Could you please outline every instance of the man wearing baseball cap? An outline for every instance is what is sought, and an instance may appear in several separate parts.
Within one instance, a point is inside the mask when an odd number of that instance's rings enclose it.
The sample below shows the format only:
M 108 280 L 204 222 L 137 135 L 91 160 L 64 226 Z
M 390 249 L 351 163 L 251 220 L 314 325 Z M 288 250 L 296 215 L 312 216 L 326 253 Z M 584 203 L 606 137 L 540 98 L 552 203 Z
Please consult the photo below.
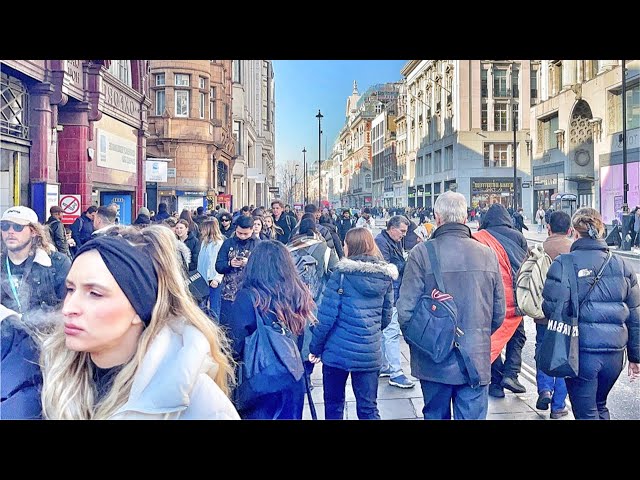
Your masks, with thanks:
M 50 232 L 51 239 L 58 251 L 71 258 L 69 247 L 65 233 L 64 226 L 61 221 L 63 212 L 62 208 L 56 204 L 50 207 L 50 216 L 46 223 Z
M 69 257 L 57 251 L 44 232 L 43 227 L 38 221 L 37 214 L 30 208 L 23 206 L 13 206 L 4 211 L 0 220 L 1 239 L 0 272 L 0 303 L 10 309 L 21 314 L 32 314 L 39 310 L 49 311 L 54 309 L 66 294 L 65 280 L 71 264 Z

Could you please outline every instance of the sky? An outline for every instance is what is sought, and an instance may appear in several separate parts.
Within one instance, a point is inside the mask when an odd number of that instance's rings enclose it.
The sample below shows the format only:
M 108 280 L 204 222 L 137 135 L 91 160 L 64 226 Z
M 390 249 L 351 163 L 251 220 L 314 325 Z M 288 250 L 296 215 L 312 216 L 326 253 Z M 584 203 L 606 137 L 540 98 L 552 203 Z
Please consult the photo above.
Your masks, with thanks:
M 276 131 L 275 140 L 276 168 L 292 161 L 296 161 L 302 169 L 303 157 L 302 149 L 306 148 L 307 167 L 318 159 L 318 109 L 323 116 L 321 120 L 322 137 L 321 144 L 323 161 L 327 156 L 324 149 L 331 150 L 334 141 L 345 122 L 346 100 L 352 93 L 354 80 L 357 81 L 358 91 L 361 95 L 371 86 L 375 84 L 399 81 L 403 78 L 400 72 L 408 60 L 273 60 L 275 79 L 275 103 Z

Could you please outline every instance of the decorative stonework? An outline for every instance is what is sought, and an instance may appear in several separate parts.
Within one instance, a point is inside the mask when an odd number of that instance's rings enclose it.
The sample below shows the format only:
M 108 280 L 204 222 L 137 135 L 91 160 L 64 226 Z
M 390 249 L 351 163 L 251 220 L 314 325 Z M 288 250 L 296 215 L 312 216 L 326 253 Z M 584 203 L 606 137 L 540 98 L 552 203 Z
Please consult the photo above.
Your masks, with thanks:
M 571 120 L 569 136 L 570 143 L 572 147 L 588 143 L 592 143 L 593 139 L 592 129 L 589 124 L 589 120 L 593 117 L 589 106 L 584 100 L 579 100 L 574 109 Z

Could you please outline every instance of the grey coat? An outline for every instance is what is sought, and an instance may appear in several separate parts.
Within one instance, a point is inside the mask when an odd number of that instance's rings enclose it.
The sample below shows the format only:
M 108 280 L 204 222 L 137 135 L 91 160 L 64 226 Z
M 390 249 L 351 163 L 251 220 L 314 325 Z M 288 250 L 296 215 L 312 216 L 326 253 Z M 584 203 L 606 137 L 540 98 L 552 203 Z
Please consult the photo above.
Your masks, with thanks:
M 478 370 L 481 386 L 490 383 L 490 358 L 491 334 L 502 324 L 505 314 L 505 297 L 497 258 L 492 250 L 472 238 L 470 230 L 466 225 L 451 223 L 438 227 L 429 242 L 434 242 L 446 292 L 452 295 L 458 311 L 458 324 L 465 334 L 458 341 L 465 348 Z M 429 259 L 426 242 L 422 242 L 412 249 L 406 266 L 397 304 L 398 318 L 401 329 L 408 323 L 422 295 L 429 294 L 437 287 Z M 468 380 L 461 369 L 455 354 L 438 364 L 433 363 L 428 357 L 415 348 L 411 348 L 411 374 L 420 379 L 452 385 L 467 384 Z

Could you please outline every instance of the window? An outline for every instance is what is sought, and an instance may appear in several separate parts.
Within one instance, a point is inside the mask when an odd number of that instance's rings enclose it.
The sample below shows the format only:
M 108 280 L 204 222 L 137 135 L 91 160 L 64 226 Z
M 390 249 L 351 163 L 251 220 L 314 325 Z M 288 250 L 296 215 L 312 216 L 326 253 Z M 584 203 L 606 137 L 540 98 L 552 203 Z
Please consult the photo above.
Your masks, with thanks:
M 189 90 L 175 90 L 175 117 L 189 117 Z
M 626 111 L 627 119 L 626 126 L 627 130 L 640 127 L 640 84 L 636 83 L 635 85 L 627 86 L 626 95 Z M 609 111 L 611 128 L 610 133 L 619 132 L 623 131 L 622 118 L 622 89 L 616 91 L 612 91 L 609 98 Z
M 437 150 L 434 154 L 434 173 L 438 173 L 442 171 L 442 169 L 441 150 Z
M 427 154 L 425 157 L 425 175 L 431 175 L 432 173 L 432 156 L 431 154 Z
M 29 139 L 29 94 L 24 84 L 19 80 L 13 77 L 10 77 L 3 72 L 0 72 L 0 133 L 23 139 Z M 3 156 L 3 162 L 5 157 Z
M 123 83 L 131 87 L 130 60 L 112 60 L 108 72 L 117 78 Z
M 512 107 L 513 107 L 512 114 L 513 114 L 512 119 L 512 128 L 515 128 L 515 130 L 519 130 L 519 118 L 518 120 L 519 105 L 518 103 L 514 103 Z M 513 126 L 513 122 L 515 122 L 515 127 Z
M 483 98 L 487 98 L 488 96 L 488 86 L 487 79 L 488 71 L 486 68 L 482 68 L 481 73 L 481 97 Z
M 199 77 L 199 88 L 201 89 L 205 89 L 206 87 L 206 78 L 204 77 Z
M 216 119 L 216 87 L 211 87 L 210 90 L 210 119 L 212 120 Z
M 512 97 L 514 98 L 518 98 L 519 96 L 519 90 L 518 86 L 519 80 L 519 69 L 514 66 L 512 70 L 512 76 L 511 81 L 512 79 Z
M 417 158 L 416 165 L 416 177 L 422 177 L 423 175 L 423 157 L 421 156 Z
M 186 74 L 175 74 L 175 86 L 189 86 L 190 84 L 190 76 Z
M 165 84 L 165 75 L 164 73 L 160 73 L 155 75 L 155 85 L 158 86 L 164 86 Z
M 159 89 L 161 90 L 156 90 L 155 95 L 155 115 L 160 116 L 164 115 L 165 107 L 165 90 L 163 89 Z
M 241 83 L 242 79 L 241 64 L 241 60 L 233 60 L 232 63 L 232 79 L 233 83 Z
M 449 146 L 445 148 L 444 170 L 444 171 L 453 170 L 453 146 Z
M 530 73 L 530 89 L 531 105 L 535 105 L 537 103 L 538 95 L 538 89 L 537 84 L 538 86 L 537 76 L 538 70 L 532 66 Z
M 504 69 L 493 69 L 493 97 L 506 97 L 508 93 L 507 90 L 507 71 Z
M 365 187 L 366 189 L 370 189 L 371 187 L 371 175 L 367 174 L 365 177 Z
M 199 118 L 203 119 L 206 117 L 205 116 L 206 94 L 201 92 L 199 94 Z
M 495 103 L 494 106 L 494 131 L 505 131 L 509 130 L 507 123 L 507 110 L 508 104 L 504 103 Z
M 541 137 L 543 142 L 542 146 L 544 151 L 546 151 L 557 148 L 557 140 L 555 132 L 559 127 L 558 116 L 557 114 L 553 116 L 544 119 L 539 122 L 539 129 L 542 133 Z
M 497 143 L 493 144 L 489 143 L 484 143 L 484 167 L 491 168 L 499 167 L 503 168 L 512 166 L 509 153 L 511 146 L 509 143 Z
M 233 126 L 233 131 L 232 133 L 234 138 L 236 142 L 236 155 L 242 155 L 242 141 L 241 132 L 242 134 L 241 126 L 241 122 L 239 121 L 234 121 Z
M 487 131 L 488 129 L 488 105 L 482 101 L 481 102 L 481 130 L 483 131 Z
M 488 167 L 492 166 L 491 163 L 491 159 L 490 155 L 491 153 L 490 144 L 488 143 L 484 143 L 484 167 Z

